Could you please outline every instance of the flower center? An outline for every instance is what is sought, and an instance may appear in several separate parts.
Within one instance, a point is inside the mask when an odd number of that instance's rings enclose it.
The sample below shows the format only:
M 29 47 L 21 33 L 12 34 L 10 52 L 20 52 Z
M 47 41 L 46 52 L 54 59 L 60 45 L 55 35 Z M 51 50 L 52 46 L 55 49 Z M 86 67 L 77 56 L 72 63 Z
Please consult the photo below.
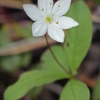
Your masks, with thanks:
M 50 22 L 51 24 L 52 18 L 47 16 L 46 19 L 46 20 L 49 24 Z

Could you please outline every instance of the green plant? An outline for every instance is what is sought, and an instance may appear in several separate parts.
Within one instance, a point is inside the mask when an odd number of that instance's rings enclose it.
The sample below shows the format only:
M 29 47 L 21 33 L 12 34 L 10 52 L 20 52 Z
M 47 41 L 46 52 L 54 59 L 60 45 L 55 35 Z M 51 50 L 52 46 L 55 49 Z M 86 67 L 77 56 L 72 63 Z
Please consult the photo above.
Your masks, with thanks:
M 42 64 L 43 68 L 42 70 L 36 70 L 30 71 L 23 73 L 17 82 L 9 87 L 7 89 L 4 94 L 4 100 L 17 100 L 21 98 L 23 96 L 30 90 L 35 87 L 36 87 L 53 82 L 57 80 L 66 78 L 70 80 L 69 81 L 64 88 L 61 94 L 60 99 L 61 100 L 89 100 L 90 96 L 89 90 L 87 86 L 82 82 L 79 81 L 76 77 L 77 73 L 78 75 L 77 69 L 78 69 L 88 50 L 91 43 L 92 35 L 92 25 L 91 16 L 90 12 L 88 8 L 84 2 L 80 0 L 76 0 L 78 1 L 73 2 L 69 11 L 67 14 L 67 16 L 69 16 L 75 19 L 80 25 L 77 27 L 67 30 L 66 35 L 65 41 L 63 45 L 59 46 L 55 46 L 51 47 L 51 51 L 52 49 L 54 55 L 52 56 L 49 50 L 46 51 L 43 55 L 41 59 L 45 62 Z M 55 56 L 55 60 L 54 58 Z

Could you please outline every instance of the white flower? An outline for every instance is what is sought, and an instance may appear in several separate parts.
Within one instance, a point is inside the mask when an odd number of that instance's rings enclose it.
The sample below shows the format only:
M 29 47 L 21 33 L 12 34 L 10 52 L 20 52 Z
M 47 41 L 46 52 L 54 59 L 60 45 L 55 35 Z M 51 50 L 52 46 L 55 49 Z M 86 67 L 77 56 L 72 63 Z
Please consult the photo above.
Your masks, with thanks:
M 69 17 L 63 16 L 69 9 L 70 8 L 71 0 L 58 0 L 53 6 L 53 0 L 38 0 L 38 8 L 35 6 L 31 4 L 24 4 L 23 7 L 26 13 L 32 20 L 37 21 L 35 22 L 34 22 L 32 26 L 32 30 L 33 36 L 43 36 L 47 31 L 48 33 L 48 35 L 53 39 L 59 42 L 64 42 L 64 31 L 61 29 L 68 29 L 76 26 L 79 24 L 76 21 Z

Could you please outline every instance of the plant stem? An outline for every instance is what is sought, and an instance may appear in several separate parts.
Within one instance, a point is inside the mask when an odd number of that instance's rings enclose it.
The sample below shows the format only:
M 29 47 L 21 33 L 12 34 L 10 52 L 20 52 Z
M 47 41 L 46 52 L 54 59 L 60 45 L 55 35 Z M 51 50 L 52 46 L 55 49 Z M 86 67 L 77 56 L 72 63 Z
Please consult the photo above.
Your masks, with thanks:
M 67 74 L 71 76 L 69 72 L 67 71 L 65 67 L 63 67 L 63 66 L 58 60 L 51 49 L 47 38 L 46 33 L 45 35 L 46 41 L 49 49 L 53 57 L 62 70 L 67 73 Z

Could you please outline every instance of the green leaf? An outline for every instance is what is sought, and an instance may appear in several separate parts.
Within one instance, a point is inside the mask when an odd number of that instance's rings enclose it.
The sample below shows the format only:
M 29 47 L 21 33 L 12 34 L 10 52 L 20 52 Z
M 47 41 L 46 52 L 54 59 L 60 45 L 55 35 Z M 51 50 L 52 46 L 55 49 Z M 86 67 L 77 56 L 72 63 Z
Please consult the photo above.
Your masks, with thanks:
M 85 84 L 77 80 L 70 80 L 66 85 L 63 90 L 61 94 L 60 100 L 90 100 L 90 95 L 89 90 Z
M 20 68 L 21 67 L 27 67 L 30 62 L 31 58 L 32 55 L 29 53 L 25 53 L 21 55 L 16 55 L 10 56 L 0 57 L 0 61 L 2 69 L 8 72 L 11 72 L 16 70 Z
M 3 27 L 0 31 L 0 47 L 3 46 L 5 46 L 11 43 L 10 39 L 9 39 L 7 30 Z M 5 30 L 4 31 L 4 29 L 5 29 Z
M 56 70 L 54 71 L 59 70 L 64 72 L 55 60 L 52 55 L 50 51 L 51 50 L 48 50 L 43 54 L 42 59 L 43 64 L 42 64 L 44 69 L 51 70 Z M 65 66 L 66 70 L 70 70 L 69 69 L 66 62 L 66 54 L 65 56 L 64 51 L 62 47 L 60 46 L 52 46 L 51 48 L 53 52 L 57 59 L 63 66 L 64 68 Z
M 14 55 L 16 56 L 10 56 L 0 57 L 0 64 L 3 70 L 11 72 L 12 71 L 18 68 L 20 64 L 21 60 L 21 57 L 18 55 Z M 5 46 L 11 43 L 11 41 L 9 37 L 8 38 L 9 33 L 7 29 L 7 25 L 4 25 L 0 31 L 0 47 Z
M 100 0 L 93 0 L 96 4 L 100 4 Z
M 82 1 L 75 1 L 77 2 L 73 3 L 69 11 L 66 16 L 72 17 L 73 19 L 79 23 L 79 26 L 75 27 L 71 29 L 67 30 L 66 37 L 64 45 L 66 54 L 67 62 L 70 67 L 71 70 L 73 74 L 76 74 L 76 71 L 80 65 L 82 61 L 86 55 L 91 43 L 92 35 L 92 28 L 91 15 L 89 10 L 86 4 Z
M 15 70 L 19 68 L 20 66 L 21 60 L 21 56 L 17 55 L 13 56 L 1 57 L 0 61 L 1 59 L 1 65 L 2 69 L 4 69 L 6 71 L 10 72 Z
M 22 61 L 21 62 L 22 66 L 27 67 L 30 62 L 32 58 L 32 54 L 30 53 L 23 53 L 25 54 L 21 55 L 22 57 Z
M 93 93 L 93 100 L 100 100 L 100 80 L 98 80 L 94 88 Z
M 29 63 L 32 55 L 29 53 L 25 53 L 21 55 L 16 55 L 10 56 L 0 57 L 0 66 L 1 66 L 3 70 L 10 72 L 17 70 L 19 68 L 24 66 L 25 68 Z M 9 35 L 9 29 L 8 24 L 4 24 L 0 31 L 0 47 L 6 46 L 11 43 L 12 43 L 11 38 L 10 40 L 11 37 Z M 29 33 L 29 30 L 30 24 L 28 21 L 28 25 L 23 27 L 24 28 L 20 28 L 25 31 L 24 27 L 27 27 L 29 29 L 27 30 L 29 35 L 30 34 L 31 34 L 31 32 Z M 14 22 L 13 25 L 15 25 L 17 28 L 17 24 L 16 26 Z
M 4 94 L 4 100 L 18 100 L 23 96 L 30 90 L 34 87 L 36 87 L 46 84 L 53 82 L 59 79 L 65 78 L 69 77 L 65 74 L 67 73 L 62 73 L 59 71 L 60 72 L 56 71 L 57 72 L 53 71 L 45 71 L 47 70 L 43 71 L 42 70 L 40 71 L 36 70 L 34 71 L 30 71 L 23 74 L 21 76 L 17 82 L 13 85 L 7 88 L 7 89 Z
M 13 23 L 15 27 L 16 32 L 22 37 L 27 38 L 32 37 L 33 38 L 32 34 L 32 30 L 31 29 L 32 23 L 29 21 L 24 21 L 20 23 Z

